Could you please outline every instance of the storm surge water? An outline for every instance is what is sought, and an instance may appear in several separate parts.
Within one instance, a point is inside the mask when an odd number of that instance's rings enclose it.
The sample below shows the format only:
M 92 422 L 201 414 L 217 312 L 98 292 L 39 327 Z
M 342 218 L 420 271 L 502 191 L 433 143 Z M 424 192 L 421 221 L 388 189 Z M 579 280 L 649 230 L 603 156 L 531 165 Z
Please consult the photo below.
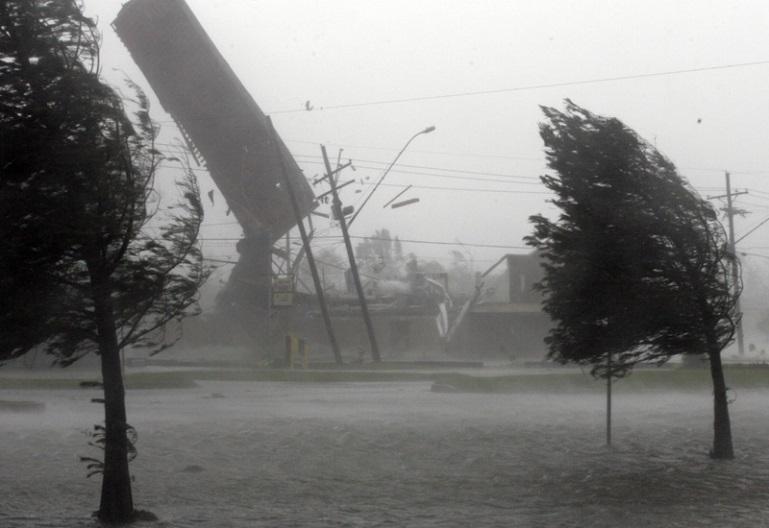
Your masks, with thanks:
M 128 393 L 129 419 L 139 432 L 139 456 L 132 465 L 136 506 L 154 512 L 160 521 L 137 524 L 149 527 L 400 526 L 429 527 L 554 526 L 629 527 L 757 526 L 769 524 L 769 391 L 743 391 L 732 407 L 737 460 L 717 463 L 707 458 L 713 416 L 708 393 L 616 394 L 614 448 L 603 447 L 603 398 L 597 394 L 471 394 L 430 392 L 428 382 L 315 384 L 202 382 L 198 388 L 167 391 L 135 390 Z M 101 418 L 88 391 L 4 391 L 1 398 L 45 401 L 46 411 L 36 414 L 4 413 L 0 427 L 0 527 L 95 527 L 88 515 L 98 504 L 99 478 L 88 480 L 77 455 L 93 455 L 84 432 Z

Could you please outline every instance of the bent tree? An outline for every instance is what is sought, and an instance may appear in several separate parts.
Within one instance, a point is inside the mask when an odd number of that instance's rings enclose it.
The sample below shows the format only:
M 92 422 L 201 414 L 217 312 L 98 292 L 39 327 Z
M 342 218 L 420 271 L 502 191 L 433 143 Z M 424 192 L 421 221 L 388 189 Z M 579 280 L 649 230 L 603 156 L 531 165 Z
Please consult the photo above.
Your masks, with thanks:
M 542 107 L 546 120 L 539 125 L 549 167 L 555 174 L 540 177 L 544 185 L 556 195 L 552 202 L 560 211 L 555 221 L 538 214 L 530 218 L 535 230 L 526 242 L 538 250 L 543 258 L 544 277 L 537 287 L 544 293 L 543 309 L 551 316 L 554 325 L 546 339 L 550 357 L 558 361 L 592 365 L 595 374 L 612 358 L 621 370 L 642 362 L 663 363 L 676 354 L 701 354 L 709 359 L 714 395 L 714 435 L 711 457 L 733 458 L 733 448 L 721 351 L 732 341 L 738 316 L 734 305 L 742 285 L 730 283 L 729 265 L 736 256 L 729 253 L 726 234 L 713 208 L 679 175 L 671 162 L 619 120 L 595 115 L 566 99 L 565 111 Z
M 128 116 L 121 97 L 100 79 L 98 71 L 98 37 L 94 22 L 83 15 L 81 4 L 74 0 L 10 0 L 0 3 L 0 237 L 5 242 L 1 254 L 0 360 L 19 356 L 40 345 L 64 367 L 93 352 L 100 355 L 105 411 L 103 474 L 99 518 L 113 522 L 129 521 L 135 516 L 128 465 L 127 423 L 120 351 L 130 345 L 163 348 L 175 340 L 161 332 L 166 323 L 197 311 L 197 290 L 209 273 L 196 242 L 203 215 L 197 184 L 190 170 L 177 183 L 178 196 L 172 207 L 160 208 L 154 181 L 159 164 L 168 159 L 155 148 L 156 129 L 150 119 L 146 97 L 136 88 L 134 119 Z

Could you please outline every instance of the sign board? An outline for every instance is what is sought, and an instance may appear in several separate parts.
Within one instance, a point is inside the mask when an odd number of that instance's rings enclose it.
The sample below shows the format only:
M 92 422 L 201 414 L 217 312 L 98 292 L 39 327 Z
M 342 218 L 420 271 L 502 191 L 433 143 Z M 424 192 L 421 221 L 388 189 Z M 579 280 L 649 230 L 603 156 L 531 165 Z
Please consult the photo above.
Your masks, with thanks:
M 272 288 L 272 305 L 275 307 L 279 307 L 292 306 L 294 298 L 294 281 L 292 276 L 278 276 L 273 279 Z
M 272 307 L 286 307 L 293 305 L 294 292 L 275 292 L 275 290 L 272 294 Z

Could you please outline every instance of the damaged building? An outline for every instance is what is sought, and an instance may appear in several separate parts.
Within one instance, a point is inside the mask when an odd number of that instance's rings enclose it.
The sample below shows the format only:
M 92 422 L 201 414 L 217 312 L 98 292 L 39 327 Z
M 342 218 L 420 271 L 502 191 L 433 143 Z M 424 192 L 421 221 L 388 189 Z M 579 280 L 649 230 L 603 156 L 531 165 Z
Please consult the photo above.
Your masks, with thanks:
M 458 302 L 449 290 L 445 274 L 409 272 L 398 287 L 378 287 L 369 281 L 367 299 L 378 341 L 384 358 L 388 360 L 449 359 L 530 362 L 542 361 L 545 356 L 544 338 L 550 327 L 550 318 L 541 310 L 541 294 L 532 287 L 542 276 L 539 256 L 535 253 L 521 255 L 506 255 L 500 262 L 501 272 L 479 280 L 477 297 Z M 355 354 L 366 355 L 368 350 L 366 334 L 355 297 L 350 293 L 330 298 L 332 316 L 338 339 L 350 358 L 355 359 Z M 322 325 L 315 301 L 310 295 L 300 302 L 305 306 L 297 311 L 293 330 L 315 345 L 317 356 L 330 358 Z
M 206 167 L 244 233 L 237 245 L 239 258 L 220 296 L 220 321 L 239 325 L 257 353 L 280 346 L 285 335 L 298 335 L 310 343 L 318 360 L 332 359 L 316 296 L 296 293 L 297 257 L 276 243 L 297 225 L 297 218 L 306 218 L 317 205 L 312 189 L 283 141 L 275 134 L 267 118 L 214 45 L 184 0 L 131 0 L 125 3 L 112 26 L 145 76 L 166 111 L 174 118 L 195 160 Z M 395 288 L 387 288 L 382 284 L 367 284 L 371 316 L 384 359 L 429 357 L 542 359 L 548 322 L 539 305 L 539 296 L 530 288 L 539 278 L 539 264 L 535 255 L 506 255 L 506 272 L 480 285 L 476 296 L 456 304 L 444 277 L 411 269 Z M 358 302 L 354 296 L 342 294 L 329 299 L 333 327 L 347 359 L 363 359 L 368 353 L 368 341 Z M 296 193 L 299 214 L 295 214 L 289 201 L 284 176 Z

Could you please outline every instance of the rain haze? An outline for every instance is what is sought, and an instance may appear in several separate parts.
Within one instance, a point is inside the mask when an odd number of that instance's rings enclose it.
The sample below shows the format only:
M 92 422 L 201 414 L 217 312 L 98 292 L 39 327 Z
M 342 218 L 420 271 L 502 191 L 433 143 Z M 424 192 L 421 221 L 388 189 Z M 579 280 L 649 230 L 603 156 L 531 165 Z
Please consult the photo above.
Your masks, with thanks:
M 351 228 L 352 236 L 369 236 L 382 227 L 403 239 L 466 244 L 452 247 L 423 243 L 406 245 L 405 251 L 448 263 L 448 249 L 470 250 L 482 272 L 504 253 L 528 252 L 521 238 L 531 233 L 528 217 L 539 212 L 553 213 L 538 177 L 547 171 L 538 126 L 543 117 L 538 105 L 561 107 L 565 97 L 598 114 L 617 117 L 665 153 L 702 195 L 724 195 L 724 170 L 733 172 L 733 186 L 757 191 L 740 199 L 740 205 L 753 213 L 736 221 L 738 237 L 763 219 L 769 209 L 767 179 L 769 163 L 762 127 L 769 119 L 767 60 L 769 7 L 762 2 L 454 2 L 278 2 L 239 0 L 215 2 L 189 0 L 188 4 L 254 100 L 271 119 L 307 177 L 324 173 L 319 145 L 324 143 L 335 163 L 339 148 L 358 170 L 341 175 L 372 185 L 411 136 L 431 125 L 437 131 L 415 138 Z M 108 23 L 115 19 L 122 1 L 86 2 L 87 12 L 99 18 L 103 33 L 103 74 L 118 86 L 126 74 L 151 93 L 151 89 Z M 206 215 L 205 238 L 236 238 L 241 234 L 222 199 Z M 769 255 L 769 226 L 746 239 L 743 250 Z M 339 230 L 319 222 L 317 246 L 332 245 L 343 253 Z M 420 198 L 420 203 L 394 210 L 381 207 L 407 185 L 413 186 L 406 196 Z M 234 246 L 211 240 L 204 248 L 209 255 L 236 257 Z M 174 125 L 156 103 L 152 113 L 164 128 L 164 137 L 174 137 Z M 354 205 L 365 195 L 360 186 L 341 191 L 344 203 Z M 201 176 L 202 191 L 215 188 Z
M 201 314 L 169 325 L 158 341 L 181 339 L 158 355 L 126 345 L 120 356 L 127 412 L 132 497 L 140 527 L 407 526 L 633 527 L 762 526 L 769 524 L 769 196 L 769 30 L 769 2 L 749 1 L 387 1 L 157 0 L 158 5 L 187 5 L 247 93 L 270 120 L 291 157 L 316 200 L 304 213 L 320 275 L 313 277 L 299 229 L 260 235 L 261 213 L 242 201 L 208 155 L 215 142 L 161 104 L 157 80 L 140 67 L 130 24 L 117 24 L 123 7 L 149 0 L 84 0 L 84 12 L 99 23 L 101 77 L 127 98 L 133 96 L 127 78 L 147 94 L 159 130 L 158 149 L 190 160 L 205 211 L 198 241 L 211 274 L 201 289 Z M 730 177 L 735 247 L 742 264 L 742 347 L 730 340 L 723 353 L 727 388 L 719 389 L 708 354 L 677 355 L 660 366 L 641 361 L 628 375 L 602 376 L 616 362 L 559 363 L 548 358 L 545 338 L 552 326 L 533 284 L 543 278 L 539 257 L 523 239 L 533 234 L 532 214 L 556 220 L 560 212 L 539 176 L 555 173 L 547 166 L 540 125 L 547 120 L 541 106 L 564 110 L 567 99 L 597 115 L 617 118 L 672 161 L 679 172 L 728 225 L 726 175 Z M 63 370 L 39 346 L 0 367 L 0 527 L 96 527 L 105 517 L 101 462 L 86 457 L 106 457 L 98 434 L 108 387 L 96 353 Z M 335 167 L 349 163 L 338 178 L 362 285 L 355 284 L 339 219 L 335 220 L 321 145 Z M 172 203 L 185 168 L 165 159 L 155 181 L 159 205 Z M 718 456 L 719 390 L 728 406 L 735 452 Z M 255 112 L 244 105 L 210 126 L 218 129 Z M 286 177 L 266 192 L 283 192 L 290 177 Z M 194 81 L 177 93 L 197 90 Z

